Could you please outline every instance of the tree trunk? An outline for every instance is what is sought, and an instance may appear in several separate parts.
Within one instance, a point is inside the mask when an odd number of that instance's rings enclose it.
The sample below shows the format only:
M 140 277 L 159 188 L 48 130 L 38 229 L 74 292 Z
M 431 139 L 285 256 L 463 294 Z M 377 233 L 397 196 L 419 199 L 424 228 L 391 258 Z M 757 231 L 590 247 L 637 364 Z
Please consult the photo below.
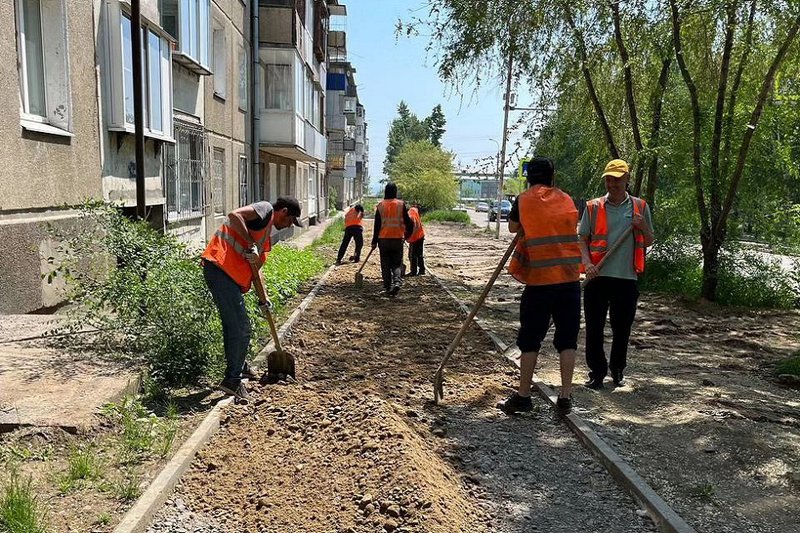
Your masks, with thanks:
M 705 234 L 701 236 L 701 241 L 703 253 L 703 260 L 701 298 L 710 301 L 716 301 L 719 276 L 719 258 L 722 242 L 716 238 L 713 234 Z

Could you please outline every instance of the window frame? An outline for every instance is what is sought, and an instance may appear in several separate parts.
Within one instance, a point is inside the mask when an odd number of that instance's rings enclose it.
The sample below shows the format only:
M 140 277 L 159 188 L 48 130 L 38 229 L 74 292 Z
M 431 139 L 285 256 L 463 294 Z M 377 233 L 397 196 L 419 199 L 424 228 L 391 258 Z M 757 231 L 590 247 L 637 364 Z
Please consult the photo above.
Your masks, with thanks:
M 293 107 L 292 96 L 292 64 L 276 64 L 267 63 L 265 66 L 265 109 L 283 111 L 291 111 Z M 270 82 L 270 68 L 275 72 L 283 71 L 283 77 L 281 81 L 284 85 L 276 91 L 272 91 L 273 86 Z M 282 95 L 285 95 L 286 108 L 280 105 L 276 106 L 271 105 L 271 100 Z
M 223 100 L 227 100 L 228 78 L 228 54 L 227 33 L 224 27 L 214 27 L 212 30 L 212 36 L 211 40 L 212 44 L 213 78 L 213 95 Z M 221 34 L 221 42 L 218 47 L 216 36 Z M 221 62 L 221 70 L 219 67 L 218 61 Z
M 43 114 L 31 112 L 29 96 L 27 50 L 24 5 L 28 0 L 14 0 L 12 7 L 14 11 L 15 30 L 20 96 L 20 124 L 24 129 L 68 137 L 73 137 L 71 90 L 69 60 L 69 42 L 67 28 L 66 0 L 39 0 L 39 35 L 42 54 L 41 61 L 43 89 Z
M 211 50 L 212 46 L 212 9 L 211 0 L 159 0 L 161 12 L 165 1 L 176 4 L 177 19 L 175 30 L 176 35 L 170 34 L 176 44 L 173 55 L 176 60 L 196 73 L 202 75 L 212 75 L 213 57 Z
M 249 84 L 248 67 L 249 55 L 244 47 L 240 46 L 238 51 L 239 57 L 238 98 L 238 109 L 243 112 L 247 112 L 249 104 Z
M 248 156 L 240 152 L 238 160 L 239 199 L 240 207 L 249 205 L 249 189 L 248 176 L 249 172 L 248 163 Z

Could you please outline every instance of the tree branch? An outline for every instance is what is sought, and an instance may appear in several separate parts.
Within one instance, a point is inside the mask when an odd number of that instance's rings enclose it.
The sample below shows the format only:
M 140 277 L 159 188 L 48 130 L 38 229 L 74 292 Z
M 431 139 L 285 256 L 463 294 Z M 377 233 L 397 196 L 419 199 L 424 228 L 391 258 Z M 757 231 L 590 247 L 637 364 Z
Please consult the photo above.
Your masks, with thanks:
M 656 90 L 653 97 L 653 119 L 649 146 L 653 151 L 658 148 L 659 142 L 663 102 L 670 71 L 671 63 L 671 56 L 666 56 L 663 60 Z M 655 190 L 656 192 L 658 181 L 658 153 L 654 152 L 651 157 L 648 172 L 648 178 L 645 198 L 650 204 L 654 209 Z
M 566 21 L 572 32 L 579 53 L 579 57 L 581 64 L 581 68 L 595 112 L 603 130 L 607 145 L 612 158 L 619 158 L 620 156 L 602 106 L 596 91 L 591 74 L 588 67 L 588 59 L 584 40 L 575 23 L 569 3 L 569 1 L 563 3 Z
M 739 150 L 736 167 L 734 171 L 717 230 L 723 232 L 738 188 L 751 142 L 755 131 L 759 123 L 764 106 L 773 88 L 775 77 L 778 70 L 800 29 L 800 14 L 798 14 L 788 32 L 769 68 L 759 93 L 756 105 L 753 111 Z
M 697 88 L 688 69 L 684 58 L 681 37 L 681 23 L 676 0 L 670 0 L 673 37 L 676 59 L 685 83 L 690 94 L 690 98 L 693 118 L 693 157 L 694 169 L 693 176 L 695 184 L 699 212 L 702 228 L 700 233 L 708 237 L 710 233 L 709 219 L 704 197 L 701 170 L 701 148 L 700 144 L 701 134 L 701 115 Z
M 615 1 L 610 4 L 614 24 L 615 38 L 623 68 L 625 86 L 626 102 L 629 111 L 634 141 L 637 151 L 641 151 L 643 147 L 639 126 L 639 123 L 634 94 L 631 67 L 630 69 L 629 55 L 622 36 L 619 8 L 619 1 Z

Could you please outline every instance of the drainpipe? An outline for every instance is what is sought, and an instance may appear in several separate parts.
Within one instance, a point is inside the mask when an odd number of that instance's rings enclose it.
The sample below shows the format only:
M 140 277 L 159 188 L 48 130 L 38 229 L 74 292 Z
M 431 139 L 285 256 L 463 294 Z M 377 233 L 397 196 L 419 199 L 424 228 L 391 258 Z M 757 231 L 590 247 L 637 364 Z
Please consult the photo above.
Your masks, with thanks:
M 251 133 L 253 172 L 253 183 L 256 184 L 256 189 L 260 190 L 261 185 L 260 180 L 260 152 L 259 148 L 260 142 L 260 103 L 258 100 L 260 93 L 260 69 L 259 4 L 258 0 L 250 0 L 252 28 L 251 28 L 252 86 L 251 111 Z M 266 196 L 263 190 L 261 195 L 262 199 Z
M 143 97 L 142 44 L 140 0 L 132 0 L 131 4 L 132 66 L 134 113 L 135 149 L 136 177 L 137 219 L 146 220 L 145 176 L 144 165 L 144 120 Z

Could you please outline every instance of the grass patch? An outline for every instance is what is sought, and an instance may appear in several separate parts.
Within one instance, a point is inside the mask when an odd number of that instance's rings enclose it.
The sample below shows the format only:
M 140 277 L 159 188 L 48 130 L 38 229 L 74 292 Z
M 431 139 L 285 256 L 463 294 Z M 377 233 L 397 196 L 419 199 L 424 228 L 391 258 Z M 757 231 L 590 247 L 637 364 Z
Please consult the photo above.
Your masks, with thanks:
M 452 222 L 464 224 L 470 224 L 471 220 L 468 214 L 462 211 L 442 210 L 436 210 L 424 214 L 422 217 L 422 222 Z
M 126 397 L 118 404 L 110 403 L 103 407 L 103 414 L 120 426 L 121 430 L 118 442 L 120 450 L 120 463 L 124 465 L 137 464 L 149 458 L 158 457 L 162 458 L 168 455 L 174 442 L 178 429 L 177 407 L 173 404 L 167 406 L 167 415 L 163 418 L 159 418 L 156 414 L 147 410 L 138 397 Z
M 706 502 L 710 502 L 714 501 L 716 492 L 715 486 L 709 483 L 699 484 L 694 486 L 689 489 L 689 495 L 699 500 Z
M 102 470 L 100 462 L 97 457 L 94 450 L 90 447 L 82 449 L 74 446 L 69 453 L 67 471 L 57 479 L 57 483 L 59 490 L 62 494 L 66 494 L 90 481 L 100 478 L 102 474 Z
M 140 487 L 141 480 L 139 476 L 134 474 L 128 474 L 113 483 L 111 487 L 111 490 L 115 497 L 121 501 L 127 503 L 134 501 L 141 495 L 142 491 Z
M 779 362 L 776 367 L 776 374 L 781 375 L 786 374 L 791 375 L 800 376 L 800 354 L 797 354 L 787 359 L 785 359 Z
M 44 508 L 40 503 L 33 489 L 31 478 L 21 479 L 17 471 L 12 469 L 8 480 L 3 483 L 0 502 L 0 531 L 7 533 L 46 533 L 48 528 Z
M 95 521 L 95 524 L 100 525 L 108 525 L 110 524 L 112 520 L 112 516 L 107 512 L 102 512 Z
M 323 262 L 323 267 L 332 264 L 335 260 L 344 235 L 344 221 L 343 217 L 339 217 L 328 225 L 323 233 L 313 241 L 313 242 L 306 250 L 319 260 Z

